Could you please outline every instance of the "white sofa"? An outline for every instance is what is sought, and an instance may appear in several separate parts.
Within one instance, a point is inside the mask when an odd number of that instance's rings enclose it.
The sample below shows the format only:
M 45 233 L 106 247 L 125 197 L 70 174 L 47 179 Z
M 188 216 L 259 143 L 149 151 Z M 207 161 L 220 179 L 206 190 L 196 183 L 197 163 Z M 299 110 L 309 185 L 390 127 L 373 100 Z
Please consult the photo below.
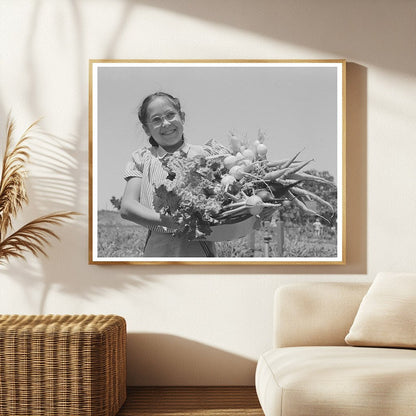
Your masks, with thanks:
M 285 286 L 278 289 L 275 294 L 274 313 L 274 348 L 263 354 L 259 359 L 256 372 L 256 389 L 261 406 L 266 416 L 362 416 L 366 415 L 379 416 L 409 416 L 416 415 L 416 349 L 398 348 L 360 347 L 346 345 L 345 338 L 355 318 L 361 302 L 370 285 L 358 283 L 306 283 Z M 416 334 L 416 326 L 408 328 Z

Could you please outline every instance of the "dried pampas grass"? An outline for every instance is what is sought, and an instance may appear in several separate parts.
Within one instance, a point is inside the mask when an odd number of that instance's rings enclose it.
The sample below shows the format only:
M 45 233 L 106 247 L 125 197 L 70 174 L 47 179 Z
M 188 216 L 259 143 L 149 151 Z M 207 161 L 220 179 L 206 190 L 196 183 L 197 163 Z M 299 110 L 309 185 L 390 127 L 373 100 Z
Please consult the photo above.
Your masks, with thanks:
M 24 206 L 29 202 L 25 186 L 25 180 L 27 176 L 26 165 L 29 159 L 29 148 L 26 142 L 32 138 L 31 134 L 38 121 L 29 126 L 18 140 L 14 143 L 15 124 L 9 114 L 7 126 L 6 144 L 2 164 L 0 187 L 0 264 L 3 264 L 12 257 L 24 259 L 24 254 L 29 252 L 35 255 L 42 254 L 46 256 L 45 247 L 50 244 L 49 239 L 54 238 L 59 239 L 58 235 L 49 227 L 61 224 L 79 213 L 68 211 L 51 213 L 33 220 L 23 226 L 16 231 L 12 232 L 12 220 Z

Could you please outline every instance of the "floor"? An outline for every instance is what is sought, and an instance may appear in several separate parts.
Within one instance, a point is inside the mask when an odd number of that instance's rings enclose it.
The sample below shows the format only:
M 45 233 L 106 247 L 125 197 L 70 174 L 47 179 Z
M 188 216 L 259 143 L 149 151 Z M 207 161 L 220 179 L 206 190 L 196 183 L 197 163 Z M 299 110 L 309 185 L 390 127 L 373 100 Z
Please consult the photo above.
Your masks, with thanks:
M 128 387 L 127 392 L 127 399 L 117 416 L 135 416 L 139 415 L 156 416 L 259 416 L 264 416 L 259 404 L 254 387 L 248 387 L 244 386 L 232 387 Z

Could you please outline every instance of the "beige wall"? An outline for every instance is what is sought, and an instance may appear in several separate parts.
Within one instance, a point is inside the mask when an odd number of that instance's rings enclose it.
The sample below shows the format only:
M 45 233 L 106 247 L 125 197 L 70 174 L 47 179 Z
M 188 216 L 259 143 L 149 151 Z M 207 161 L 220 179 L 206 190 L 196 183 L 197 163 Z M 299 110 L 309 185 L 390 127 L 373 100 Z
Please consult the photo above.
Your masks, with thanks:
M 74 209 L 84 214 L 69 226 L 60 229 L 61 241 L 49 248 L 49 258 L 39 260 L 29 256 L 27 263 L 14 261 L 1 269 L 0 313 L 115 313 L 124 316 L 128 323 L 128 384 L 252 384 L 255 365 L 258 355 L 271 346 L 272 293 L 281 284 L 303 281 L 371 281 L 378 271 L 416 271 L 416 168 L 416 106 L 415 1 L 321 0 L 267 1 L 135 0 L 1 0 L 0 5 L 0 125 L 4 132 L 7 113 L 12 109 L 20 131 L 35 119 L 42 117 L 41 127 L 50 134 L 32 146 L 30 189 L 31 203 L 22 220 L 58 209 Z M 88 235 L 88 63 L 89 58 L 115 59 L 130 58 L 259 58 L 266 59 L 303 58 L 307 59 L 346 58 L 348 90 L 347 137 L 347 232 L 348 264 L 344 266 L 212 266 L 148 266 L 91 266 L 87 264 Z

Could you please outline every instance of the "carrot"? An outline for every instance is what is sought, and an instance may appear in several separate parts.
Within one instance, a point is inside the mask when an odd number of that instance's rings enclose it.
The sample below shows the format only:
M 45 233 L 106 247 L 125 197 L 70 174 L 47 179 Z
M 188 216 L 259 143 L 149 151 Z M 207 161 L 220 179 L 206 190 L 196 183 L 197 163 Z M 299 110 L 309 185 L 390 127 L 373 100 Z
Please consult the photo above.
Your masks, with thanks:
M 275 181 L 277 182 L 271 184 L 270 186 L 272 189 L 273 196 L 276 198 L 280 198 L 284 197 L 290 188 L 297 185 L 300 181 L 289 184 L 282 184 L 280 180 Z
M 220 219 L 231 216 L 238 213 L 242 213 L 244 211 L 248 211 L 248 207 L 245 205 L 238 207 L 225 212 L 218 216 L 218 219 Z
M 268 203 L 264 202 L 262 205 L 265 207 L 271 208 L 275 208 L 276 209 L 282 205 L 281 203 Z
M 279 183 L 284 186 L 294 186 L 302 182 L 301 180 L 291 179 L 283 179 L 279 178 L 275 181 L 278 183 Z
M 227 205 L 223 206 L 223 209 L 234 208 L 240 207 L 245 205 L 245 201 L 239 201 L 241 202 L 237 202 L 231 203 Z
M 282 176 L 283 180 L 284 179 L 288 178 L 286 177 L 293 174 L 297 172 L 302 169 L 315 159 L 311 159 L 311 160 L 305 162 L 297 166 L 290 168 L 285 168 L 288 169 Z
M 289 161 L 289 159 L 281 159 L 283 160 L 273 161 L 267 162 L 266 166 L 272 168 L 277 167 L 281 168 L 282 166 L 283 165 Z
M 286 169 L 281 169 L 274 171 L 266 173 L 263 178 L 265 180 L 275 180 L 284 175 L 290 168 L 284 168 Z
M 302 149 L 302 150 L 295 154 L 292 158 L 287 161 L 285 165 L 282 166 L 282 168 L 285 168 L 290 166 L 296 159 L 299 155 L 304 149 Z
M 330 223 L 330 221 L 321 215 L 317 213 L 311 209 L 308 208 L 304 202 L 299 199 L 290 191 L 288 191 L 288 193 L 292 198 L 291 200 L 297 205 L 301 208 L 301 210 L 307 214 L 317 216 L 323 219 L 327 222 Z
M 313 175 L 307 174 L 302 172 L 300 173 L 292 174 L 291 177 L 292 179 L 303 180 L 307 180 L 316 181 L 322 183 L 328 184 L 329 185 L 336 186 L 336 184 L 321 177 Z
M 277 168 L 282 169 L 288 160 L 289 159 L 283 159 L 285 160 L 273 161 L 267 161 L 266 166 L 269 168 Z M 292 167 L 293 167 L 302 163 L 304 162 L 302 161 L 293 161 L 290 166 Z M 288 167 L 290 167 L 289 166 L 285 166 Z
M 297 187 L 292 187 L 292 192 L 298 195 L 308 197 L 314 200 L 331 209 L 331 210 L 334 214 L 334 209 L 332 205 L 328 202 L 324 200 L 317 195 L 311 192 L 301 188 Z

